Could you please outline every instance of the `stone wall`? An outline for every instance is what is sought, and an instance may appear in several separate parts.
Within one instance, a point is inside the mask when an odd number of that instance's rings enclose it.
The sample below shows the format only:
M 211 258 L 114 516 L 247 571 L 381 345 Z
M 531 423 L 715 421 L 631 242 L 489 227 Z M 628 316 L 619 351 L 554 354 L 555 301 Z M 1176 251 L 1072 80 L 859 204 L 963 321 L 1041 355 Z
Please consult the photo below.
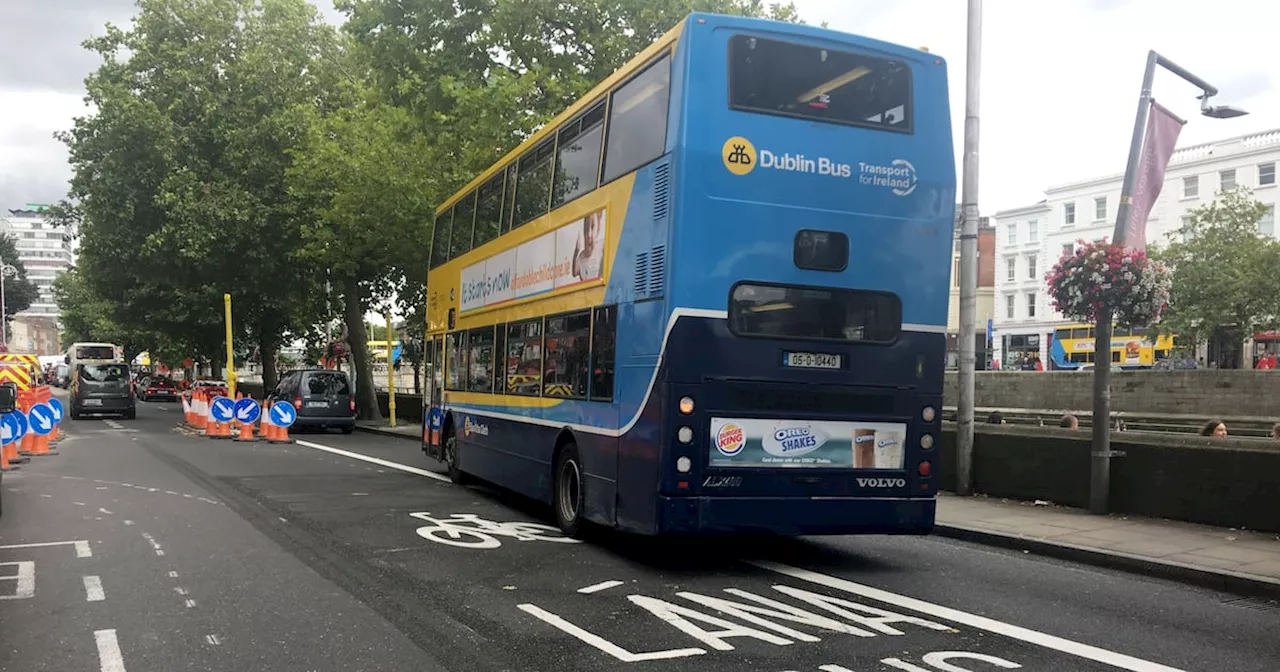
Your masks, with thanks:
M 1132 432 L 1112 433 L 1112 449 L 1126 454 L 1112 460 L 1110 502 L 1113 512 L 1280 533 L 1280 508 L 1274 507 L 1274 494 L 1280 490 L 1280 443 L 1243 439 L 1208 439 L 1203 437 Z M 1089 433 L 1063 429 L 981 424 L 975 426 L 973 473 L 975 491 L 992 496 L 1026 500 L 1045 500 L 1058 504 L 1088 509 L 1089 499 L 1091 442 Z M 947 425 L 940 446 L 938 477 L 941 489 L 955 490 L 955 427 Z
M 1280 371 L 1232 370 L 1206 370 L 1185 371 L 1128 371 L 1112 373 L 1111 399 L 1112 411 L 1151 414 L 1179 414 L 1204 416 L 1265 417 L 1280 416 Z M 975 403 L 980 408 L 1031 408 L 1080 411 L 1091 409 L 1093 375 L 1085 372 L 1033 372 L 979 371 L 975 379 Z M 956 406 L 958 397 L 958 374 L 947 371 L 944 392 L 945 406 Z

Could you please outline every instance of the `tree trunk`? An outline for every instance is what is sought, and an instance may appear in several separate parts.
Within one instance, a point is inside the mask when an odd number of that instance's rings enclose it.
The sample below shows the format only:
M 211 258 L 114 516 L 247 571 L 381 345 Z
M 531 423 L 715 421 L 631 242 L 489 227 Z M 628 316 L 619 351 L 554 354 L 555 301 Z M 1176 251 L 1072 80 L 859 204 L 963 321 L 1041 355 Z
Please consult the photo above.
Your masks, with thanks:
M 357 278 L 351 277 L 346 280 L 344 290 L 344 318 L 348 328 L 348 343 L 356 380 L 356 397 L 358 418 L 363 420 L 382 421 L 382 416 L 378 404 L 367 346 L 368 337 L 365 326 L 364 315 Z
M 274 391 L 278 383 L 277 372 L 277 356 L 278 340 L 275 336 L 264 334 L 260 338 L 258 344 L 262 370 L 262 381 L 264 397 Z

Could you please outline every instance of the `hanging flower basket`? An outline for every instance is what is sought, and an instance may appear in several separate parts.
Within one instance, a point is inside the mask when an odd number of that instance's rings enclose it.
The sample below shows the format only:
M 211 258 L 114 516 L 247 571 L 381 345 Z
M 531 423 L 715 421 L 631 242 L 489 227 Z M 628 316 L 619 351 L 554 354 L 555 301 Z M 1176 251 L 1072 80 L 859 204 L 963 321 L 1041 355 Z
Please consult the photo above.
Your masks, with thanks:
M 1046 276 L 1050 295 L 1056 310 L 1068 318 L 1093 323 L 1107 309 L 1112 310 L 1116 322 L 1123 325 L 1145 327 L 1157 321 L 1164 310 L 1168 307 L 1170 282 L 1169 273 L 1163 265 L 1148 258 L 1145 252 L 1112 247 L 1104 240 L 1098 243 L 1078 241 L 1073 253 L 1064 253 Z

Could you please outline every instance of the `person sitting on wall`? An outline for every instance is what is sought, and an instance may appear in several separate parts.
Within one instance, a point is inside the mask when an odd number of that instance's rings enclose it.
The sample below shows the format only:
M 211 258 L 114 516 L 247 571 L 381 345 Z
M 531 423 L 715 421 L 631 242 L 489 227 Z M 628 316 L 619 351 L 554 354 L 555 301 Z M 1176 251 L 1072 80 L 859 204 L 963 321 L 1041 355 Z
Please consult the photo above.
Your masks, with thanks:
M 1271 438 L 1274 440 L 1280 440 L 1280 423 L 1276 423 L 1272 428 L 1271 433 Z
M 987 419 L 987 423 L 992 424 L 1005 424 L 1003 417 L 1001 413 L 997 411 L 993 411 L 988 415 Z
M 1225 424 L 1219 420 L 1211 420 L 1204 425 L 1200 432 L 1200 436 L 1218 438 L 1224 438 L 1228 436 Z
M 1079 427 L 1079 422 L 1077 416 L 1070 414 L 1065 414 L 1061 417 L 1059 427 L 1073 430 L 1077 430 Z

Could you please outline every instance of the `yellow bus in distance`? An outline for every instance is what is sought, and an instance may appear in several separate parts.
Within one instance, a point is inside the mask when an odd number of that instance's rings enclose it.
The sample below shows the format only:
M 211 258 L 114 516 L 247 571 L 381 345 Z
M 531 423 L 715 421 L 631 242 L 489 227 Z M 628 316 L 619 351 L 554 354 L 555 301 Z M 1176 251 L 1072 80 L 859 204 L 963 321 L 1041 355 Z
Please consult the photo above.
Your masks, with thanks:
M 1168 334 L 1152 335 L 1144 328 L 1134 328 L 1113 326 L 1111 362 L 1126 368 L 1151 368 L 1157 362 L 1169 357 L 1174 347 L 1174 337 Z M 1083 324 L 1072 324 L 1055 328 L 1050 349 L 1050 356 L 1055 368 L 1062 370 L 1073 370 L 1087 364 L 1095 364 L 1095 330 L 1093 325 Z

